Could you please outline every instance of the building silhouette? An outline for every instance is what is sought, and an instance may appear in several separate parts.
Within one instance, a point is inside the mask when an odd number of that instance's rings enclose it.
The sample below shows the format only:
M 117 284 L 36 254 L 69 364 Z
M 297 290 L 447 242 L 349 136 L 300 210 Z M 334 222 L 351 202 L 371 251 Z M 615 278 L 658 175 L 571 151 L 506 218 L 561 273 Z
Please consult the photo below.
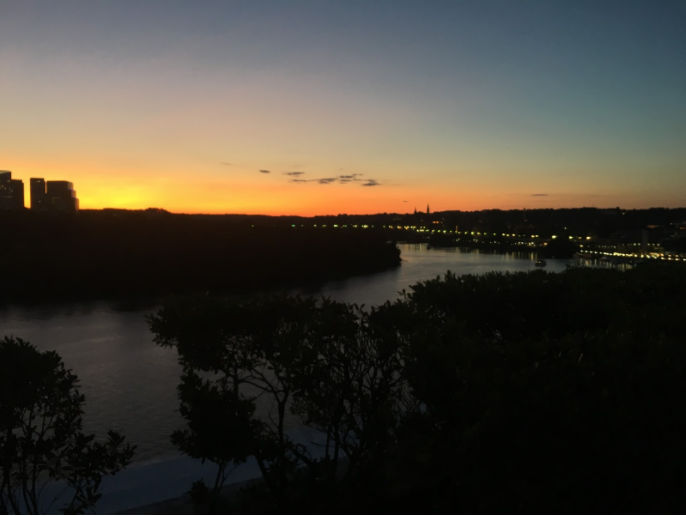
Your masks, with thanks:
M 24 188 L 23 181 L 12 178 L 10 171 L 0 171 L 0 210 L 19 210 L 24 209 Z
M 41 178 L 30 178 L 31 205 L 31 209 L 39 211 L 50 211 L 75 212 L 79 210 L 79 201 L 73 188 L 73 183 L 66 181 L 46 181 Z
M 31 210 L 44 211 L 47 209 L 47 200 L 45 180 L 41 178 L 30 178 L 30 196 Z

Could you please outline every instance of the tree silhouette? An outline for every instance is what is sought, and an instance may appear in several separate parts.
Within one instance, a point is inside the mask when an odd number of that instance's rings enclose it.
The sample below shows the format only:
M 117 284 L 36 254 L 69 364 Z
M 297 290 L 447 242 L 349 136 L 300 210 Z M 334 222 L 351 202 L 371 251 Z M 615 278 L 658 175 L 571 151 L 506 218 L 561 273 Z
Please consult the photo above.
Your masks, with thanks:
M 157 344 L 177 349 L 184 370 L 179 387 L 181 413 L 188 425 L 173 434 L 172 439 L 182 452 L 199 459 L 213 462 L 219 466 L 215 484 L 207 493 L 213 507 L 230 466 L 240 464 L 250 455 L 255 457 L 275 507 L 282 508 L 293 502 L 293 483 L 304 473 L 312 482 L 311 488 L 319 498 L 345 496 L 339 486 L 353 486 L 357 469 L 379 459 L 387 447 L 390 430 L 396 425 L 406 383 L 400 374 L 402 367 L 394 334 L 382 331 L 382 321 L 370 322 L 368 313 L 358 306 L 332 301 L 275 295 L 238 303 L 203 296 L 170 304 L 149 320 Z M 293 442 L 286 433 L 285 422 L 289 413 L 299 418 L 305 425 L 319 432 L 323 455 L 315 459 L 304 446 Z M 255 405 L 257 399 L 263 404 L 261 417 L 256 416 Z M 195 494 L 206 492 L 201 484 L 195 484 Z
M 528 273 L 445 276 L 415 284 L 399 300 L 370 309 L 328 300 L 319 301 L 281 296 L 237 302 L 203 296 L 171 303 L 149 320 L 158 343 L 177 349 L 182 364 L 194 370 L 182 378 L 180 403 L 197 416 L 187 418 L 188 439 L 209 436 L 199 457 L 219 462 L 215 457 L 242 459 L 252 454 L 261 465 L 264 486 L 247 492 L 243 504 L 232 507 L 238 512 L 355 513 L 359 512 L 474 513 L 547 513 L 682 512 L 685 506 L 686 348 L 683 344 L 683 314 L 686 309 L 686 269 L 656 264 L 625 271 L 571 267 L 561 274 L 537 270 Z M 318 431 L 319 458 L 291 442 L 283 430 L 286 411 L 298 417 L 303 428 Z
M 60 357 L 55 351 L 39 352 L 35 347 L 19 338 L 5 337 L 0 343 L 0 503 L 0 512 L 37 514 L 49 510 L 58 499 L 47 502 L 43 494 L 46 485 L 60 481 L 66 486 L 61 509 L 64 513 L 81 513 L 93 507 L 101 496 L 98 492 L 102 477 L 116 473 L 130 463 L 135 448 L 124 441 L 124 437 L 110 430 L 106 440 L 96 440 L 95 435 L 87 435 L 82 432 L 82 421 L 84 396 L 78 392 L 78 377 L 65 367 Z

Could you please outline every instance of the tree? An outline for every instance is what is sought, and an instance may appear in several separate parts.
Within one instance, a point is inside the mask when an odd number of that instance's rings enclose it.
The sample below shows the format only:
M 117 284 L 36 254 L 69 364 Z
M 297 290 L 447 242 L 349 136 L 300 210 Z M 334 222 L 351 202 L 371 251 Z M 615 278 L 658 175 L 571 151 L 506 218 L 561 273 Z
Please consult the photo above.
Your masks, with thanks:
M 253 455 L 274 499 L 282 499 L 289 478 L 299 460 L 307 459 L 299 446 L 291 442 L 285 431 L 285 421 L 292 394 L 299 345 L 307 336 L 314 313 L 314 301 L 279 296 L 238 304 L 203 296 L 176 305 L 170 304 L 149 320 L 157 344 L 177 349 L 184 371 L 178 388 L 181 415 L 188 425 L 172 434 L 172 442 L 184 453 L 194 458 L 215 463 L 218 467 L 214 485 L 209 489 L 196 482 L 192 491 L 197 501 L 208 502 L 211 510 L 215 509 L 221 489 L 231 469 Z M 255 417 L 255 404 L 258 399 L 274 409 L 266 418 Z
M 94 507 L 101 495 L 98 491 L 103 476 L 115 474 L 130 463 L 135 447 L 125 442 L 125 437 L 109 430 L 107 439 L 99 440 L 82 432 L 82 420 L 85 398 L 78 390 L 78 377 L 65 367 L 60 356 L 54 351 L 39 352 L 33 345 L 19 338 L 4 337 L 0 344 L 0 512 L 37 514 L 48 510 L 58 501 L 57 497 L 48 503 L 41 494 L 49 483 L 60 482 L 66 486 L 60 495 L 63 513 L 81 513 Z
M 176 349 L 184 371 L 178 388 L 181 414 L 187 426 L 173 434 L 172 441 L 184 453 L 194 458 L 215 463 L 218 467 L 214 485 L 209 489 L 197 482 L 191 492 L 199 502 L 208 501 L 211 510 L 216 509 L 220 491 L 230 469 L 254 455 L 271 499 L 279 511 L 289 508 L 301 498 L 333 501 L 333 496 L 344 497 L 348 486 L 355 484 L 358 470 L 385 454 L 403 402 L 406 383 L 400 375 L 401 365 L 395 326 L 388 321 L 398 319 L 391 306 L 373 312 L 372 319 L 361 307 L 324 299 L 320 301 L 273 294 L 264 298 L 238 302 L 203 296 L 168 304 L 149 320 L 157 344 Z M 321 456 L 315 459 L 305 446 L 290 439 L 286 430 L 286 420 L 289 413 L 299 418 L 302 425 L 315 431 L 313 447 L 321 450 Z M 305 496 L 297 482 L 309 478 L 310 492 Z

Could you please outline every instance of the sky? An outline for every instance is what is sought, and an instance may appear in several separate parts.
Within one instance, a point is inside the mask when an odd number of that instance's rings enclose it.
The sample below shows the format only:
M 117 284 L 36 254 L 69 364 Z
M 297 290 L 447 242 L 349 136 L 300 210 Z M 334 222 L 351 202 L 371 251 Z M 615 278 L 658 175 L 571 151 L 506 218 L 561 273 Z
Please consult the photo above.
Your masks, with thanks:
M 596 206 L 634 208 L 686 206 L 686 3 L 682 0 L 507 0 L 310 0 L 179 1 L 175 0 L 0 0 L 0 168 L 25 181 L 27 207 L 29 177 L 73 181 L 82 208 L 163 208 L 173 212 L 302 215 L 409 212 L 430 203 L 432 211 Z

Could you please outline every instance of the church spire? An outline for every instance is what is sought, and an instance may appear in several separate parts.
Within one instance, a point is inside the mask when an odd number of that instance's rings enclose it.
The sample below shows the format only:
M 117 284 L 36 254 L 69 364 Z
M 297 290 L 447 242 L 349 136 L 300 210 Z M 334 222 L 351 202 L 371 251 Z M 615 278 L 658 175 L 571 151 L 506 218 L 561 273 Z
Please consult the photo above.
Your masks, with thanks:
M 430 214 L 430 210 L 429 203 L 427 203 L 427 212 L 425 213 Z

